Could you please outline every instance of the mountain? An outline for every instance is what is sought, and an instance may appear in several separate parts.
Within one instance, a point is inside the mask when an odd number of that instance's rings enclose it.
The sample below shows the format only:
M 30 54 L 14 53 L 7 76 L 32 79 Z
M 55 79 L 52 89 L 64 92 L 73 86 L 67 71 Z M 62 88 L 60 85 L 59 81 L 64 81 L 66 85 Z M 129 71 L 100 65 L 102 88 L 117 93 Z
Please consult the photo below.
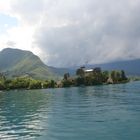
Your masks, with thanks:
M 0 72 L 4 73 L 7 77 L 27 76 L 30 76 L 36 79 L 55 79 L 60 78 L 61 74 L 62 76 L 64 72 L 68 70 L 64 69 L 59 69 L 47 66 L 41 61 L 39 57 L 35 55 L 31 52 L 30 51 L 26 51 L 18 49 L 6 48 L 0 52 Z
M 92 65 L 88 65 L 87 67 L 89 68 L 100 67 L 104 70 L 124 70 L 128 76 L 129 75 L 135 76 L 133 75 L 138 76 L 140 76 L 140 59 L 134 59 L 136 60 L 132 60 L 120 61 L 114 62 L 102 64 Z
M 0 51 L 0 73 L 4 73 L 7 77 L 28 76 L 32 77 L 36 79 L 57 79 L 62 78 L 63 74 L 68 72 L 72 75 L 74 75 L 77 68 L 79 68 L 80 67 L 66 68 L 57 68 L 48 66 L 43 63 L 38 56 L 35 55 L 31 52 L 18 49 L 7 48 Z M 134 59 L 136 60 L 131 60 L 114 62 L 102 64 L 92 65 L 88 65 L 85 67 L 90 68 L 100 67 L 104 70 L 123 70 L 125 71 L 127 75 L 131 75 L 140 76 L 140 69 L 139 71 L 140 65 L 140 59 Z

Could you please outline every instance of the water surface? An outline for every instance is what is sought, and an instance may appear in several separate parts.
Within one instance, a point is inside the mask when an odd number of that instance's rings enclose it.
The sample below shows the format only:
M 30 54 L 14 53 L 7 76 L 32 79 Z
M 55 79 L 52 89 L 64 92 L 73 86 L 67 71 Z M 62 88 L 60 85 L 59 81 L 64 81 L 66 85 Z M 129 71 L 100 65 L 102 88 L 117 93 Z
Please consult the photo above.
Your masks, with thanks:
M 10 91 L 0 92 L 0 140 L 14 140 L 21 139 L 26 140 L 30 139 L 43 140 L 140 140 L 140 82 L 133 82 L 127 84 L 111 85 L 75 88 L 57 89 L 36 90 Z

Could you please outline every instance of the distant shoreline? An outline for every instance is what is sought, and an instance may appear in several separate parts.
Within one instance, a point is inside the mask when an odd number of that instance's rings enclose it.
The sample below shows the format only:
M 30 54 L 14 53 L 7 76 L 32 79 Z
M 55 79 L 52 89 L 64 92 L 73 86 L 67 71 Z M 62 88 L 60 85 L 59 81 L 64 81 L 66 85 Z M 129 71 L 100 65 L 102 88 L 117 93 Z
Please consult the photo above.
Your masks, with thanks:
M 128 81 L 126 82 L 127 81 L 119 83 L 111 84 L 104 83 L 102 84 L 95 85 L 83 86 L 85 85 L 77 86 L 63 87 L 56 87 L 50 88 L 52 87 L 48 88 L 32 88 L 34 89 L 20 88 L 10 89 L 6 89 L 0 90 L 0 94 L 1 93 L 5 91 L 19 91 L 28 90 L 26 91 L 31 90 L 37 90 L 50 89 L 59 89 L 63 88 L 61 89 L 72 88 L 76 88 L 80 87 L 84 88 L 87 87 L 91 87 L 104 86 L 113 85 L 126 84 L 130 82 L 136 82 L 134 81 Z M 140 81 L 140 80 L 139 79 L 139 81 Z

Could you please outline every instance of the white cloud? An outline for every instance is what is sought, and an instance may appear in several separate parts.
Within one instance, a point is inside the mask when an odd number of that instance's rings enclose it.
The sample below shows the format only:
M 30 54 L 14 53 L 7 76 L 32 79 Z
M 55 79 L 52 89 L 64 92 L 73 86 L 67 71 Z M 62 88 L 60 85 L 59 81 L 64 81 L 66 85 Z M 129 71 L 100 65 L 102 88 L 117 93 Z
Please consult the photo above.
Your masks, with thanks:
M 87 61 L 90 63 L 99 63 L 118 60 L 132 59 L 136 58 L 140 58 L 140 43 L 139 39 L 140 35 L 140 18 L 138 13 L 140 12 L 140 0 L 117 0 L 73 0 L 29 0 L 15 0 L 11 4 L 11 0 L 6 0 L 8 4 L 5 3 L 0 0 L 0 5 L 3 4 L 4 6 L 0 8 L 0 12 L 9 13 L 10 16 L 15 16 L 18 20 L 19 23 L 18 26 L 7 30 L 7 35 L 0 36 L 0 47 L 7 42 L 11 41 L 16 43 L 15 47 L 31 50 L 40 56 L 47 64 L 55 66 L 66 66 L 83 64 Z
M 38 26 L 38 23 L 37 23 L 31 19 L 27 17 L 27 15 L 22 16 L 24 15 L 23 14 L 27 12 L 30 17 L 31 17 L 31 10 L 29 11 L 28 12 L 29 6 L 27 10 L 25 9 L 26 5 L 26 4 L 24 6 L 24 2 L 25 2 L 27 3 L 28 2 L 23 0 L 19 2 L 21 3 L 17 3 L 20 1 L 14 0 L 6 0 L 4 1 L 0 0 L 0 6 L 1 4 L 0 10 L 0 14 L 3 14 L 3 17 L 8 15 L 10 19 L 10 17 L 14 17 L 16 18 L 18 23 L 16 26 L 12 26 L 11 28 L 5 28 L 7 27 L 11 24 L 9 23 L 8 24 L 6 23 L 4 24 L 5 30 L 6 31 L 2 34 L 0 34 L 0 50 L 7 47 L 17 48 L 21 49 L 28 50 L 32 51 L 38 55 L 42 52 L 38 50 L 40 50 L 38 47 L 34 48 L 33 45 L 34 38 L 33 37 L 35 31 Z M 10 43 L 8 42 L 14 42 L 14 45 Z M 30 2 L 29 5 L 31 4 Z M 24 9 L 25 11 L 22 10 Z M 36 10 L 35 8 L 34 10 Z M 25 16 L 25 18 L 23 17 Z M 10 20 L 8 21 L 10 22 Z M 37 50 L 39 51 L 36 51 Z
M 0 0 L 0 13 L 5 13 L 9 11 L 10 10 L 11 0 Z

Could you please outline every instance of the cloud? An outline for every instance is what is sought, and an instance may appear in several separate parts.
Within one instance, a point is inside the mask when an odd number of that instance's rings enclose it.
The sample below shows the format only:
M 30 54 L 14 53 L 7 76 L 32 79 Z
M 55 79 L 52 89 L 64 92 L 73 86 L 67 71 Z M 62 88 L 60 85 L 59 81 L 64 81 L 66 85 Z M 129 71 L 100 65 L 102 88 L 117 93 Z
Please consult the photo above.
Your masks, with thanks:
M 11 4 L 11 8 L 12 6 L 11 10 L 14 15 L 18 17 L 17 18 L 25 24 L 31 24 L 29 25 L 37 24 L 40 19 L 42 15 L 44 4 L 43 0 L 22 0 L 18 1 L 20 0 L 15 0 L 15 2 Z
M 15 47 L 16 45 L 16 43 L 12 41 L 8 41 L 7 44 L 7 46 L 11 47 Z
M 16 42 L 16 45 L 31 50 L 40 56 L 44 62 L 45 62 L 49 65 L 60 67 L 64 67 L 83 64 L 88 61 L 91 64 L 108 62 L 113 61 L 131 59 L 140 58 L 140 17 L 138 13 L 140 12 L 140 0 L 116 0 L 72 0 L 31 0 L 32 1 L 24 0 L 19 1 L 15 0 L 11 5 L 10 10 L 12 14 L 17 18 L 19 22 L 19 26 L 15 29 L 8 30 L 9 34 L 16 34 L 18 37 L 21 31 L 22 34 L 19 40 L 11 37 L 11 41 Z M 17 32 L 13 31 L 16 30 Z
M 49 11 L 48 10 L 49 15 L 44 18 L 42 25 L 38 30 L 35 35 L 36 44 L 43 50 L 47 53 L 48 57 L 47 62 L 49 65 L 62 66 L 66 66 L 83 64 L 87 61 L 92 64 L 120 60 L 139 58 L 140 44 L 139 38 L 140 36 L 140 18 L 138 14 L 140 11 L 140 1 L 124 0 L 125 1 L 117 0 L 119 1 L 111 0 L 99 0 L 101 1 L 93 0 L 94 1 L 88 0 L 87 1 L 79 0 L 73 1 L 75 0 L 65 2 L 64 0 L 59 1 L 55 1 L 58 3 Z

